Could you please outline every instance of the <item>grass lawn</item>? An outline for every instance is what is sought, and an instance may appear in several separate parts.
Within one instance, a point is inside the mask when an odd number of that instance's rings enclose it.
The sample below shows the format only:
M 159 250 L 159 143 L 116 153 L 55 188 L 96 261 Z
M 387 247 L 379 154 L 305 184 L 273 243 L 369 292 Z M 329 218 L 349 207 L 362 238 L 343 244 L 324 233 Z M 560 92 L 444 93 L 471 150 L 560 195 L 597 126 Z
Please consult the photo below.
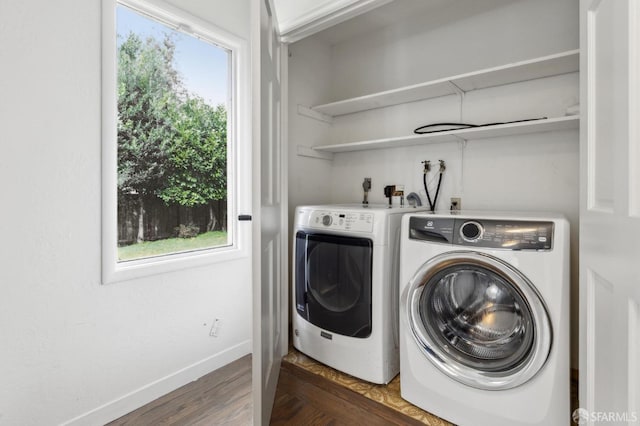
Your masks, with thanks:
M 118 260 L 129 260 L 161 255 L 171 253 L 182 252 L 225 245 L 227 244 L 227 231 L 211 231 L 199 235 L 193 238 L 172 238 L 129 245 L 129 246 L 118 247 Z

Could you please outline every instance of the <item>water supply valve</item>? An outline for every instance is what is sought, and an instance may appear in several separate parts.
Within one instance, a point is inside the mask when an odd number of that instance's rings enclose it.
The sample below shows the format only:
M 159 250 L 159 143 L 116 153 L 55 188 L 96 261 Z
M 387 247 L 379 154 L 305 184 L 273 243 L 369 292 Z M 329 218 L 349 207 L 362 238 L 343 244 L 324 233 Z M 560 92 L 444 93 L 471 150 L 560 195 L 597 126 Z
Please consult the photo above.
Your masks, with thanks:
M 362 185 L 364 192 L 363 200 L 362 204 L 364 205 L 368 205 L 369 204 L 368 199 L 368 193 L 370 192 L 371 186 L 371 178 L 367 177 L 365 177 L 363 182 Z

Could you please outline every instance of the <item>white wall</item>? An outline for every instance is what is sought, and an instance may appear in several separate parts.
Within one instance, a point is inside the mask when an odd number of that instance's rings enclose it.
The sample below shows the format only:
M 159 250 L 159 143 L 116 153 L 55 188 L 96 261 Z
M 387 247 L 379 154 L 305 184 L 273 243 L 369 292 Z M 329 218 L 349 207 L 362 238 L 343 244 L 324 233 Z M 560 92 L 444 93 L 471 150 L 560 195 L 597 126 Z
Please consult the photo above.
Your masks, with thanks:
M 3 342 L 0 354 L 0 425 L 95 424 L 101 424 L 251 351 L 251 307 L 250 260 L 246 259 L 104 286 L 100 284 L 100 73 L 101 1 L 62 0 L 54 2 L 0 2 L 0 122 L 1 134 L 0 177 L 3 199 L 0 232 L 5 243 L 0 246 L 0 336 Z M 175 4 L 245 38 L 249 39 L 249 1 L 225 0 L 175 0 Z M 211 322 L 215 316 L 225 319 L 218 338 L 208 337 Z
M 361 184 L 364 177 L 372 177 L 371 202 L 384 202 L 383 187 L 390 184 L 404 184 L 407 193 L 415 190 L 426 200 L 422 184 L 422 160 L 446 160 L 447 167 L 437 207 L 447 209 L 450 196 L 461 196 L 463 209 L 556 211 L 566 214 L 571 221 L 572 241 L 572 305 L 572 367 L 577 367 L 578 130 L 470 141 L 463 151 L 457 143 L 441 144 L 337 154 L 332 162 L 290 155 L 290 170 L 316 162 L 327 169 L 325 176 L 298 176 L 298 187 L 306 187 L 322 181 L 317 198 L 311 200 L 290 186 L 290 200 L 308 203 L 334 203 L 359 202 L 362 198 Z M 481 9 L 482 2 L 462 0 L 431 15 L 415 16 L 393 25 L 331 46 L 329 90 L 318 91 L 311 85 L 303 86 L 323 103 L 537 57 L 578 48 L 578 3 L 572 0 L 545 0 L 491 1 L 491 8 Z M 480 123 L 523 119 L 544 116 L 552 117 L 563 116 L 567 107 L 578 102 L 578 77 L 576 73 L 467 93 L 463 106 L 462 121 Z M 414 128 L 427 123 L 460 120 L 459 102 L 456 95 L 338 117 L 328 129 L 328 134 L 319 144 L 328 144 L 411 134 Z M 302 136 L 312 133 L 310 119 L 292 114 L 290 127 L 297 130 L 290 134 L 290 144 L 307 144 Z M 294 68 L 290 72 L 290 105 L 295 105 L 298 98 L 295 88 L 311 78 L 325 79 L 323 67 L 318 67 L 313 74 L 299 75 Z M 294 53 L 303 46 L 298 42 L 291 47 Z M 328 183 L 330 196 L 324 191 Z M 304 52 L 310 58 L 314 52 Z
M 578 48 L 578 15 L 576 2 L 572 0 L 496 0 L 451 0 L 449 7 L 439 8 L 429 14 L 413 16 L 402 22 L 333 46 L 332 53 L 332 89 L 326 102 L 459 74 Z
M 329 137 L 330 127 L 327 123 L 298 115 L 297 111 L 298 105 L 309 106 L 321 103 L 323 98 L 331 88 L 330 71 L 331 60 L 329 47 L 315 39 L 309 38 L 289 46 L 289 52 L 288 71 L 290 76 L 288 83 L 289 98 L 288 113 L 289 124 L 288 129 L 289 149 L 288 153 L 289 163 L 289 225 L 292 226 L 295 206 L 329 201 L 331 197 L 331 175 L 332 165 L 329 161 L 297 156 L 297 145 L 308 147 L 324 144 Z

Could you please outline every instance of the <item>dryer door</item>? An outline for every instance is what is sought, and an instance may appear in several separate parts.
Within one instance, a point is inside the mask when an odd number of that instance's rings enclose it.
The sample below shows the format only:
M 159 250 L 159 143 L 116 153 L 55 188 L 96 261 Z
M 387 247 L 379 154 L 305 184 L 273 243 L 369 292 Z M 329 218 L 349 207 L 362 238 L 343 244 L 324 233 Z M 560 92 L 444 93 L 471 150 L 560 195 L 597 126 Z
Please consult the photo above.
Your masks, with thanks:
M 296 235 L 296 243 L 295 296 L 297 313 L 311 323 L 329 332 L 352 337 L 365 338 L 370 336 L 372 329 L 372 270 L 373 248 L 372 240 L 363 238 L 311 233 L 300 231 Z
M 546 362 L 551 348 L 552 332 L 547 311 L 539 293 L 526 277 L 510 265 L 495 257 L 477 252 L 459 251 L 446 253 L 435 257 L 422 265 L 409 284 L 405 298 L 409 324 L 416 342 L 434 365 L 452 378 L 467 385 L 482 389 L 509 389 L 522 384 L 533 377 Z

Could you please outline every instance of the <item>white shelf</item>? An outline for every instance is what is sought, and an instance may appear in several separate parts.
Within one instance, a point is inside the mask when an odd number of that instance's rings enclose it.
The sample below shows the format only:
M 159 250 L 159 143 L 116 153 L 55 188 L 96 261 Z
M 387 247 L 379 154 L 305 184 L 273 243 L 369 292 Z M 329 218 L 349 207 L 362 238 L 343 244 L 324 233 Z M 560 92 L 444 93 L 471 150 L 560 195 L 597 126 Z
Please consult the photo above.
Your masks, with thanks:
M 381 92 L 311 107 L 313 111 L 331 116 L 337 116 L 431 98 L 455 94 L 460 90 L 464 92 L 518 82 L 575 72 L 579 71 L 579 50 L 572 50 L 566 52 L 514 63 L 455 76 Z
M 313 147 L 318 153 L 335 153 L 408 146 L 466 140 L 519 135 L 542 132 L 579 129 L 579 116 L 561 117 L 483 127 L 454 130 L 432 133 L 362 141 Z

